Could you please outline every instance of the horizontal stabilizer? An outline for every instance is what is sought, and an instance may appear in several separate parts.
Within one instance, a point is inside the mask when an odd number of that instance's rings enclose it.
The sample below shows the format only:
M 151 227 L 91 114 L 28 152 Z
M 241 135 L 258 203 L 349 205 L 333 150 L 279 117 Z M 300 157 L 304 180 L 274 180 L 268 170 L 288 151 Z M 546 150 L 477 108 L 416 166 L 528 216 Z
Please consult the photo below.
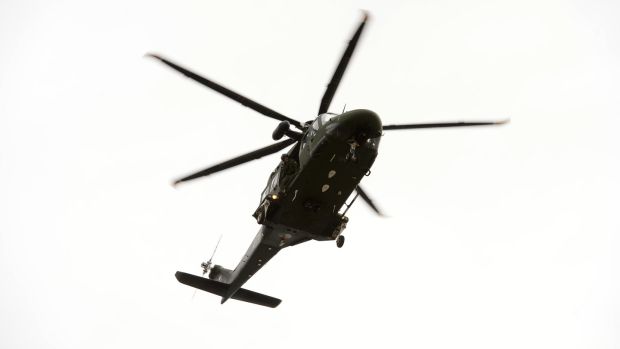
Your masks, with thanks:
M 229 285 L 221 282 L 186 273 L 177 271 L 175 275 L 178 281 L 184 284 L 219 296 L 224 297 L 229 288 Z M 281 302 L 281 300 L 273 297 L 252 291 L 241 288 L 233 294 L 231 298 L 234 299 L 246 302 L 273 308 L 277 307 Z

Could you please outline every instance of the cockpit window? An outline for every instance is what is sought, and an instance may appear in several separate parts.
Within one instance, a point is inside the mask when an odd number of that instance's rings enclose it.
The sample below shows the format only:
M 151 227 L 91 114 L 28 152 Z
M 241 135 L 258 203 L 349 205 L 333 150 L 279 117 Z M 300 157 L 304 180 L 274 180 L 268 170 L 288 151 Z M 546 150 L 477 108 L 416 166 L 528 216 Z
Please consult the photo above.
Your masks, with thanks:
M 337 114 L 331 113 L 323 113 L 325 114 L 321 114 L 319 117 L 321 124 L 322 125 L 324 125 L 335 116 L 337 116 Z
M 325 114 L 321 114 L 317 119 L 316 118 L 312 124 L 313 129 L 318 131 L 321 126 L 323 126 L 330 121 L 333 117 L 338 115 L 339 114 L 329 113 L 323 113 Z

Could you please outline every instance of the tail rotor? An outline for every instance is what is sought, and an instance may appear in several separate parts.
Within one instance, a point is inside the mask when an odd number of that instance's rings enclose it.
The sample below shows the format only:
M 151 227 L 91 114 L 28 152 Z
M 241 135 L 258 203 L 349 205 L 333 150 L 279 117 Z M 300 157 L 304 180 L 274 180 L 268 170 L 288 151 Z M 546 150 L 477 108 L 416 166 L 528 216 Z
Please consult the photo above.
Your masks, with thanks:
M 202 262 L 201 264 L 202 270 L 203 268 L 202 276 L 208 275 L 210 271 L 213 267 L 213 265 L 212 261 L 215 254 L 222 238 L 221 234 L 211 256 L 207 262 Z M 195 297 L 196 291 L 195 289 L 193 294 L 192 299 Z
M 212 260 L 216 252 L 222 238 L 222 236 L 221 234 L 216 245 L 210 258 L 207 262 L 203 262 L 202 261 L 201 266 L 203 269 L 202 276 L 203 276 L 207 275 L 212 268 L 213 267 Z

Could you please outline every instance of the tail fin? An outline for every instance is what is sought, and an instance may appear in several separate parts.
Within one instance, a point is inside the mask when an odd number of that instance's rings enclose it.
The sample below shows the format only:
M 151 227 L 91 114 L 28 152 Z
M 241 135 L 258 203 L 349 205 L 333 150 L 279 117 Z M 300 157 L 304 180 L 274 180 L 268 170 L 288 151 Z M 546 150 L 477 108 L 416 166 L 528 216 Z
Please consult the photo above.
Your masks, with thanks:
M 178 271 L 174 274 L 178 281 L 189 286 L 214 294 L 224 298 L 229 288 L 229 285 L 218 281 L 208 279 L 194 275 Z M 231 298 L 234 299 L 246 302 L 273 308 L 277 307 L 281 302 L 281 300 L 273 297 L 252 291 L 241 288 L 233 294 Z

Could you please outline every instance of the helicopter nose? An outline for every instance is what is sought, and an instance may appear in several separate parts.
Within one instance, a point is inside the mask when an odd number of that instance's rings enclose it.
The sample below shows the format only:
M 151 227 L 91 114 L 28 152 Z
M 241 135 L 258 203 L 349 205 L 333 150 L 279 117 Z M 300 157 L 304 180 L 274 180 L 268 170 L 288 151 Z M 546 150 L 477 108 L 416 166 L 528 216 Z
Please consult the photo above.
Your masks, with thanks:
M 374 111 L 363 109 L 358 109 L 346 112 L 338 116 L 337 121 L 328 127 L 327 133 L 332 136 L 336 137 L 343 140 L 347 140 L 354 138 L 360 143 L 369 138 L 373 138 L 381 136 L 382 132 L 382 122 L 378 115 Z

